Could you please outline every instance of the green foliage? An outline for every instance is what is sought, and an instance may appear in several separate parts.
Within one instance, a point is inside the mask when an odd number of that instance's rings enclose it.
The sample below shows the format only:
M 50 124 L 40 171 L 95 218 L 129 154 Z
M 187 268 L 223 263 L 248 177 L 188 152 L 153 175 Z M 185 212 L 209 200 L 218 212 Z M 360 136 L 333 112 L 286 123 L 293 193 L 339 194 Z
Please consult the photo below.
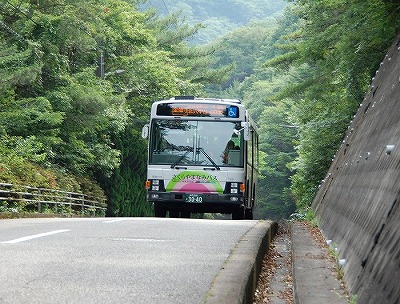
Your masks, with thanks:
M 297 19 L 286 13 L 291 19 L 287 18 L 275 23 L 269 19 L 253 22 L 229 34 L 218 42 L 216 55 L 220 58 L 220 63 L 229 62 L 235 62 L 235 69 L 232 73 L 230 78 L 224 85 L 224 90 L 217 93 L 223 96 L 230 97 L 234 96 L 242 99 L 259 127 L 260 143 L 260 167 L 258 184 L 256 217 L 276 219 L 287 218 L 295 209 L 293 196 L 289 189 L 291 182 L 290 177 L 292 173 L 287 165 L 295 159 L 297 154 L 294 148 L 294 143 L 298 138 L 298 129 L 294 124 L 293 118 L 290 112 L 293 103 L 291 99 L 281 100 L 276 97 L 293 77 L 275 67 L 265 66 L 266 62 L 282 54 L 283 36 L 288 34 L 295 29 Z M 211 87 L 210 91 L 215 91 L 217 87 Z
M 136 1 L 85 1 L 81 0 L 33 1 L 24 0 L 16 2 L 8 1 L 0 7 L 0 125 L 0 179 L 5 182 L 60 188 L 102 193 L 95 180 L 99 181 L 116 208 L 110 212 L 116 215 L 149 215 L 149 207 L 145 202 L 143 186 L 145 158 L 145 151 L 125 148 L 138 138 L 127 135 L 141 127 L 148 114 L 151 102 L 155 100 L 181 94 L 197 94 L 202 87 L 199 74 L 203 79 L 210 59 L 201 61 L 201 57 L 206 57 L 211 54 L 198 48 L 193 53 L 184 41 L 197 30 L 177 22 L 177 15 L 169 20 L 175 20 L 156 26 L 156 22 L 149 16 L 136 10 Z M 116 191 L 111 180 L 120 183 L 119 177 L 126 181 L 122 194 Z M 99 59 L 101 55 L 104 61 L 104 73 L 99 74 Z M 196 54 L 196 65 L 185 59 Z M 131 165 L 132 159 L 141 166 L 137 167 Z M 45 172 L 42 176 L 34 172 Z
M 279 214 L 287 216 L 286 211 L 292 210 L 290 202 L 294 199 L 299 210 L 306 210 L 310 205 L 317 191 L 320 181 L 324 178 L 336 151 L 342 140 L 344 132 L 353 114 L 362 100 L 372 77 L 385 53 L 399 29 L 399 4 L 391 1 L 360 0 L 351 2 L 339 0 L 324 1 L 299 0 L 288 6 L 283 18 L 273 27 L 264 22 L 265 30 L 260 30 L 264 23 L 259 21 L 258 32 L 253 25 L 234 32 L 221 39 L 217 54 L 222 61 L 235 63 L 234 72 L 223 91 L 218 91 L 218 87 L 212 87 L 210 91 L 226 96 L 237 96 L 242 98 L 260 127 L 261 166 L 259 188 L 261 207 L 260 213 L 275 216 Z M 281 131 L 278 126 L 285 126 Z
M 94 181 L 88 178 L 75 176 L 67 173 L 62 168 L 45 168 L 34 163 L 27 161 L 24 155 L 20 156 L 6 146 L 0 146 L 0 183 L 8 183 L 16 185 L 28 185 L 32 187 L 47 188 L 47 189 L 54 188 L 72 192 L 82 192 L 88 195 L 91 195 L 101 199 L 105 197 L 104 190 Z
M 190 45 L 185 42 L 188 38 L 195 34 L 201 26 L 197 25 L 190 26 L 184 22 L 180 14 L 176 13 L 165 17 L 159 16 L 151 19 L 149 25 L 156 33 L 157 40 L 159 47 L 169 54 L 174 61 L 175 64 L 181 68 L 180 72 L 182 74 L 179 86 L 181 94 L 188 95 L 198 95 L 201 91 L 203 85 L 215 84 L 219 85 L 224 80 L 227 73 L 230 69 L 229 65 L 227 66 L 221 65 L 217 68 L 213 65 L 216 60 L 214 54 L 215 48 L 211 46 Z
M 285 1 L 279 0 L 223 0 L 215 1 L 193 0 L 176 1 L 174 0 L 165 0 L 161 1 L 148 1 L 141 7 L 145 8 L 154 7 L 160 15 L 166 15 L 178 13 L 188 25 L 201 25 L 196 36 L 192 37 L 191 41 L 196 44 L 202 44 L 211 42 L 243 25 L 248 23 L 253 20 L 262 19 L 267 16 L 271 16 L 280 12 L 286 5 Z
M 116 138 L 116 145 L 121 152 L 122 166 L 115 170 L 113 176 L 107 180 L 109 195 L 113 199 L 108 206 L 107 214 L 114 216 L 149 216 L 153 215 L 151 206 L 146 201 L 146 192 L 144 186 L 144 182 L 146 178 L 147 152 L 147 144 L 141 137 L 141 133 L 135 130 L 133 125 L 127 130 L 120 137 Z
M 37 97 L 35 98 L 24 98 L 12 101 L 12 99 L 4 100 L 0 104 L 1 105 L 0 114 L 1 127 L 6 129 L 8 134 L 14 136 L 26 136 L 34 134 L 38 136 L 45 136 L 46 134 L 50 135 L 55 129 L 59 128 L 63 120 L 63 113 L 53 111 L 51 104 L 45 97 Z
M 222 89 L 226 89 L 236 82 L 243 82 L 247 76 L 248 77 L 255 73 L 255 68 L 258 67 L 259 60 L 264 56 L 270 56 L 271 48 L 267 49 L 266 44 L 271 41 L 273 32 L 277 24 L 270 19 L 266 19 L 261 21 L 255 21 L 243 27 L 237 29 L 226 35 L 219 40 L 215 42 L 213 46 L 215 50 L 214 54 L 218 60 L 213 64 L 216 66 L 227 66 L 231 65 L 232 69 L 230 76 L 222 85 Z
M 2 91 L 8 88 L 15 86 L 26 85 L 36 80 L 39 76 L 41 65 L 39 60 L 39 56 L 35 47 L 32 43 L 28 42 L 20 50 L 15 42 L 11 42 L 8 46 L 5 41 L 0 39 L 0 88 Z M 0 20 L 0 27 L 3 31 L 8 29 L 1 26 L 5 24 Z
M 297 138 L 297 128 L 291 125 L 287 114 L 291 104 L 279 103 L 281 104 L 272 104 L 265 106 L 259 119 L 260 123 L 260 127 L 259 131 L 261 135 L 260 141 L 261 159 L 260 165 L 259 200 L 260 207 L 264 212 L 263 216 L 274 219 L 287 218 L 294 210 L 294 203 L 289 189 L 290 185 L 290 181 L 289 177 L 291 174 L 287 164 L 293 160 L 296 155 L 293 145 L 293 141 Z
M 399 27 L 398 10 L 399 4 L 383 1 L 323 1 L 314 1 L 304 0 L 296 2 L 292 11 L 301 21 L 298 28 L 291 34 L 281 36 L 290 42 L 291 47 L 281 48 L 284 52 L 267 62 L 266 67 L 276 67 L 295 76 L 290 83 L 275 97 L 276 101 L 289 99 L 296 100 L 290 110 L 293 123 L 299 127 L 299 138 L 296 144 L 297 159 L 289 165 L 293 172 L 291 189 L 299 209 L 305 210 L 310 206 L 319 184 L 326 174 L 336 150 L 339 146 L 346 128 L 353 114 L 361 102 L 373 74 L 377 68 L 387 48 L 391 43 Z

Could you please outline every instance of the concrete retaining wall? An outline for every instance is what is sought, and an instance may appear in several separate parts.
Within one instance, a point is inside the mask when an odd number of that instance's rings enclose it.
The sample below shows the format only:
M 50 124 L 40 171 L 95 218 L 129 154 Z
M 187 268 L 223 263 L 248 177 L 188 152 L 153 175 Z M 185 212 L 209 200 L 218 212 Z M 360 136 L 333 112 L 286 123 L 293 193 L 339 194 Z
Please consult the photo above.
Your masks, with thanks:
M 323 234 L 337 246 L 338 258 L 345 260 L 344 270 L 344 278 L 351 293 L 357 295 L 357 303 L 400 303 L 400 144 L 400 35 L 389 50 L 372 82 L 369 93 L 365 98 L 351 124 L 342 145 L 334 159 L 327 175 L 321 186 L 312 206 L 315 211 Z

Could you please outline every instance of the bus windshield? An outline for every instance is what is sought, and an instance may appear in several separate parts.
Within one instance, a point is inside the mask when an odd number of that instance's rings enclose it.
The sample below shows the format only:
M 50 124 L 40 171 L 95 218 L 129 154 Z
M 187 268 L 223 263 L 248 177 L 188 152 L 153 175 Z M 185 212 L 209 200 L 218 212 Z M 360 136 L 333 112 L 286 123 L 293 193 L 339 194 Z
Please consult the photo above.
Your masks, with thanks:
M 231 167 L 243 167 L 243 154 L 244 148 L 243 133 L 240 122 L 218 121 L 169 120 L 154 119 L 151 126 L 149 164 L 158 164 L 171 165 L 171 168 L 182 165 L 207 166 L 211 166 L 217 168 L 226 166 Z

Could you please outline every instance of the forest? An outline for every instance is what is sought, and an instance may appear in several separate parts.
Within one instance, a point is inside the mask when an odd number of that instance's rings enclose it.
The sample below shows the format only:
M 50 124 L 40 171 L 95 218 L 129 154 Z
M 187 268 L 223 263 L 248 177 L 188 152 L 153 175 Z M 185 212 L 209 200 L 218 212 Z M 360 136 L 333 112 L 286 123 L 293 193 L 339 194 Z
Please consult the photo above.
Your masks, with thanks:
M 219 37 L 232 31 L 238 27 L 243 26 L 254 20 L 262 20 L 268 18 L 274 18 L 277 16 L 282 15 L 284 7 L 288 4 L 285 0 L 252 0 L 248 1 L 244 0 L 220 0 L 216 1 L 188 0 L 179 1 L 173 0 L 148 0 L 138 6 L 142 9 L 155 9 L 159 15 L 164 16 L 170 14 L 179 14 L 180 18 L 186 23 L 190 25 L 201 25 L 196 34 L 188 38 L 188 43 L 202 44 L 211 42 Z
M 153 211 L 146 202 L 144 184 L 146 177 L 146 142 L 140 136 L 141 127 L 147 122 L 150 106 L 153 101 L 180 95 L 235 98 L 241 99 L 249 109 L 259 128 L 260 138 L 260 167 L 257 218 L 285 219 L 293 212 L 307 212 L 320 183 L 324 178 L 352 117 L 368 91 L 371 80 L 388 48 L 400 30 L 400 3 L 390 0 L 344 0 L 250 1 L 228 0 L 214 1 L 219 7 L 199 7 L 203 1 L 161 1 L 166 10 L 154 9 L 156 0 L 0 0 L 0 182 L 81 192 L 107 199 L 109 216 L 151 216 Z M 178 4 L 186 9 L 172 10 L 172 3 Z M 0 212 L 7 207 L 0 201 Z M 202 29 L 207 29 L 199 38 Z

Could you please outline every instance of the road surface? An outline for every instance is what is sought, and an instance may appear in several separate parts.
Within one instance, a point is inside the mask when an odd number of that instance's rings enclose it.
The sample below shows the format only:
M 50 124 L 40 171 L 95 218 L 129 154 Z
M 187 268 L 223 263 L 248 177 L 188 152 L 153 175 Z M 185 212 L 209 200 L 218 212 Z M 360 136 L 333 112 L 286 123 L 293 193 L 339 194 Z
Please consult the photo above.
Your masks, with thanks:
M 203 303 L 214 278 L 237 243 L 258 221 L 249 221 L 141 218 L 98 218 L 66 219 L 26 219 L 0 220 L 0 303 L 198 303 Z

